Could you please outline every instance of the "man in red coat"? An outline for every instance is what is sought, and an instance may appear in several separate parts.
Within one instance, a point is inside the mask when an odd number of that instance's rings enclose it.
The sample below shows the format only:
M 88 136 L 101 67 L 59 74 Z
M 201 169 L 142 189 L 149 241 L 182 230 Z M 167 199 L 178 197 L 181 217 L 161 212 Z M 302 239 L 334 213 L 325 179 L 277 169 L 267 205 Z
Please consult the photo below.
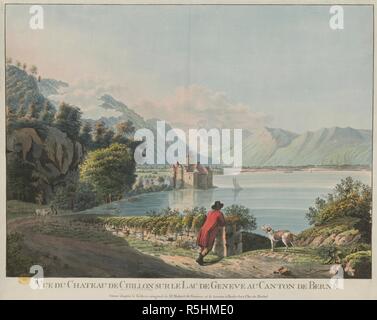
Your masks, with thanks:
M 223 214 L 220 210 L 225 205 L 219 201 L 217 201 L 212 205 L 211 209 L 207 214 L 206 219 L 204 223 L 199 232 L 197 239 L 197 244 L 200 248 L 199 258 L 195 261 L 200 265 L 204 264 L 203 258 L 210 252 L 212 248 L 218 232 L 225 226 L 225 219 Z

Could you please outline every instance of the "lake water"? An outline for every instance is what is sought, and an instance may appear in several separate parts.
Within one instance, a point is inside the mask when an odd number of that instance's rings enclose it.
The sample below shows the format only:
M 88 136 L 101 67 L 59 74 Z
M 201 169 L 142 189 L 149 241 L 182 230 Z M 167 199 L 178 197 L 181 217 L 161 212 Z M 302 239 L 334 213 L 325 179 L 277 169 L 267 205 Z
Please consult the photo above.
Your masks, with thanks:
M 237 176 L 237 181 L 243 190 L 233 191 L 233 176 L 214 176 L 214 184 L 217 188 L 206 190 L 194 190 L 188 189 L 165 192 L 153 193 L 140 195 L 136 201 L 132 202 L 125 199 L 100 208 L 108 208 L 110 212 L 122 215 L 142 215 L 149 210 L 156 210 L 167 207 L 182 209 L 197 206 L 203 206 L 208 209 L 215 200 L 223 201 L 225 207 L 232 204 L 237 204 L 248 207 L 257 220 L 258 228 L 264 224 L 270 224 L 276 229 L 288 229 L 296 233 L 308 227 L 305 215 L 309 207 L 313 205 L 315 198 L 327 195 L 341 179 L 350 176 L 371 186 L 371 173 L 367 171 L 318 171 L 308 172 L 304 171 L 282 172 L 271 171 L 269 172 L 257 172 L 243 173 Z

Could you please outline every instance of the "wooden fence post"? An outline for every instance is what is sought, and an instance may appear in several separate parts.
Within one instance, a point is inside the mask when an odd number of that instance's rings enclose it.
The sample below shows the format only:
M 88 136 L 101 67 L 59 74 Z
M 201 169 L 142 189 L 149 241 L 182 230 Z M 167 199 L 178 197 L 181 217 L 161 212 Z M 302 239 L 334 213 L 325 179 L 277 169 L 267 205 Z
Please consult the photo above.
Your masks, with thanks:
M 222 229 L 222 236 L 223 248 L 223 252 L 224 252 L 223 256 L 226 257 L 228 256 L 227 239 L 226 231 L 226 227 L 225 225 Z

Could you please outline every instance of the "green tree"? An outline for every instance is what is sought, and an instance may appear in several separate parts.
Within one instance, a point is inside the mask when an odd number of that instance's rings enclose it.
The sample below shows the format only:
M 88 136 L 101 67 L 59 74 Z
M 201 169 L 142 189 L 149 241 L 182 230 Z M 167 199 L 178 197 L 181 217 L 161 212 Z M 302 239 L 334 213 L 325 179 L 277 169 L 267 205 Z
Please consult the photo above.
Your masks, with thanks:
M 39 117 L 39 113 L 37 108 L 35 104 L 33 103 L 31 104 L 30 104 L 27 115 L 30 118 L 37 119 Z
M 135 163 L 132 152 L 125 145 L 117 144 L 112 144 L 111 146 L 93 151 L 89 152 L 86 160 L 81 166 L 81 177 L 83 181 L 93 185 L 96 192 L 106 202 L 110 202 L 114 199 L 120 198 L 124 193 L 130 189 L 135 180 Z
M 107 128 L 104 122 L 102 121 L 97 121 L 95 125 L 94 131 L 93 134 L 93 147 L 96 148 L 102 148 L 107 147 L 113 142 L 114 132 L 113 130 Z
M 355 218 L 357 222 L 355 226 L 361 233 L 364 239 L 368 242 L 370 241 L 371 233 L 371 217 L 372 195 L 372 190 L 368 185 L 364 184 L 357 180 L 353 180 L 350 176 L 345 179 L 342 179 L 340 183 L 335 186 L 333 193 L 330 193 L 325 199 L 321 198 L 316 199 L 314 207 L 310 207 L 306 216 L 310 224 L 318 225 L 322 225 L 332 221 L 332 220 L 347 217 Z
M 310 225 L 315 224 L 320 211 L 324 208 L 326 204 L 326 200 L 318 197 L 318 198 L 315 199 L 315 202 L 314 207 L 309 207 L 308 211 L 309 210 L 306 214 L 306 218 L 308 219 Z
M 54 111 L 51 106 L 47 99 L 44 104 L 43 108 L 40 115 L 40 120 L 46 123 L 46 124 L 50 124 L 53 122 L 54 118 Z
M 224 209 L 224 212 L 226 219 L 228 223 L 234 223 L 242 228 L 246 230 L 255 230 L 257 226 L 256 222 L 256 218 L 251 214 L 249 209 L 241 205 L 236 205 L 234 204 Z
M 96 195 L 93 189 L 93 186 L 87 183 L 81 182 L 79 182 L 76 190 L 73 210 L 76 211 L 80 211 L 94 207 L 98 204 L 97 203 Z
M 28 162 L 24 160 L 17 156 L 7 156 L 7 168 L 6 172 L 7 178 L 6 180 L 7 184 L 7 199 L 14 199 L 24 201 L 34 202 L 35 198 L 36 190 L 33 184 L 34 180 L 32 174 L 33 170 L 33 166 Z
M 75 107 L 63 102 L 59 107 L 57 114 L 55 115 L 55 119 L 54 123 L 56 127 L 67 134 L 70 138 L 74 140 L 78 140 L 79 135 L 81 126 L 81 116 L 82 114 L 79 108 Z
M 135 141 L 132 136 L 131 134 L 134 133 L 135 129 L 134 125 L 133 125 L 132 121 L 128 120 L 116 124 L 116 132 L 112 140 L 115 142 L 125 144 L 131 148 L 134 149 L 136 148 L 136 146 L 143 142 L 140 141 Z
M 93 143 L 91 134 L 92 130 L 92 127 L 90 123 L 85 121 L 81 128 L 80 133 L 80 140 L 87 149 L 89 149 L 92 147 L 92 143 Z
M 107 129 L 104 136 L 103 145 L 105 147 L 109 146 L 113 141 L 114 133 L 115 132 L 111 129 Z
M 135 127 L 133 125 L 132 121 L 128 120 L 127 121 L 121 122 L 116 125 L 116 134 L 120 136 L 124 136 L 124 135 L 132 133 L 135 131 Z
M 21 62 L 17 60 L 16 62 L 16 66 L 19 68 L 23 67 L 22 66 L 22 63 Z
M 6 64 L 8 65 L 12 64 L 12 58 L 11 57 L 7 57 L 6 60 Z
M 26 116 L 27 112 L 26 113 L 26 108 L 24 108 L 21 106 L 20 106 L 17 111 L 17 118 L 22 118 Z
M 27 64 L 25 63 L 23 63 L 22 67 L 24 71 L 27 69 Z
M 73 183 L 69 183 L 69 184 L 56 188 L 52 202 L 53 205 L 60 209 L 73 211 L 74 209 L 75 203 L 75 199 L 77 188 L 77 184 Z
M 105 123 L 102 121 L 98 121 L 95 123 L 94 136 L 94 141 L 98 143 L 99 142 L 102 140 L 103 140 L 104 134 L 105 136 L 106 128 Z

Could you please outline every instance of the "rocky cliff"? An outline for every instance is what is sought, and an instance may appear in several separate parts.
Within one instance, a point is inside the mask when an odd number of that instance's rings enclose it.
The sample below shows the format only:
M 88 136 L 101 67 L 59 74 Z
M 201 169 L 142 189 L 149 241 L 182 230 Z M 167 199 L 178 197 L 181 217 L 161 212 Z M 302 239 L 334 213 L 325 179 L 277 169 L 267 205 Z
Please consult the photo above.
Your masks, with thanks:
M 34 128 L 23 128 L 17 129 L 8 134 L 7 139 L 7 162 L 10 169 L 12 163 L 20 159 L 27 164 L 31 171 L 32 182 L 30 181 L 35 191 L 35 201 L 43 203 L 49 202 L 52 198 L 53 192 L 58 186 L 68 184 L 75 181 L 78 176 L 78 165 L 83 158 L 83 147 L 79 142 L 70 140 L 65 133 L 54 127 L 45 126 L 45 138 Z M 12 198 L 13 190 L 8 190 L 8 197 Z
M 50 202 L 55 188 L 61 185 L 66 185 L 78 179 L 78 166 L 83 158 L 83 147 L 81 143 L 68 138 L 67 134 L 55 127 L 49 122 L 38 116 L 47 106 L 53 118 L 54 108 L 49 100 L 44 97 L 41 93 L 35 77 L 14 66 L 7 66 L 6 73 L 6 100 L 8 109 L 11 113 L 7 119 L 7 143 L 6 147 L 7 157 L 7 199 L 17 199 L 43 203 Z M 28 112 L 31 104 L 35 106 L 36 115 L 32 116 Z

